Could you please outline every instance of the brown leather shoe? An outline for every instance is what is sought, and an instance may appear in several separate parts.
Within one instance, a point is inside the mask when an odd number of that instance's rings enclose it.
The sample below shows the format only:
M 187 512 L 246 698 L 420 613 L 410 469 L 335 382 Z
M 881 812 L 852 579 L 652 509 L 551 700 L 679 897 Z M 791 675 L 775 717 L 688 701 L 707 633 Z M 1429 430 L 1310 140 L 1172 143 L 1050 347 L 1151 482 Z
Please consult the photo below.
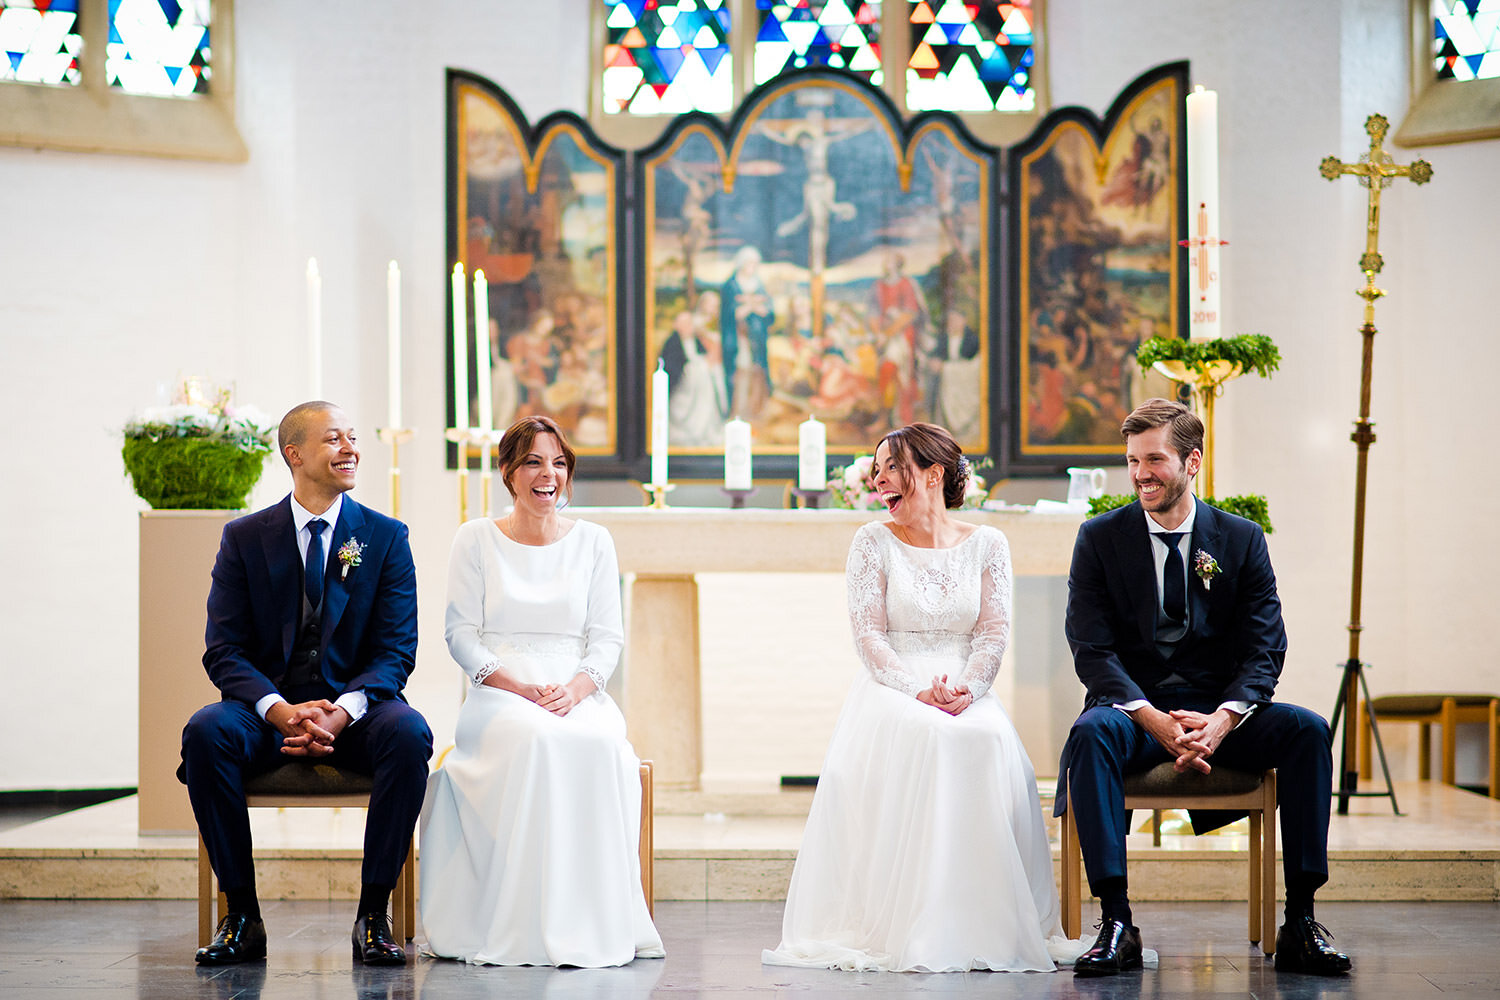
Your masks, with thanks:
M 214 939 L 206 946 L 198 949 L 195 954 L 195 962 L 205 965 L 226 965 L 265 958 L 267 939 L 263 922 L 242 913 L 230 912 L 219 921 Z
M 382 911 L 374 911 L 359 915 L 353 927 L 352 936 L 353 957 L 367 965 L 400 965 L 405 963 L 405 954 L 403 949 L 394 939 L 388 914 Z

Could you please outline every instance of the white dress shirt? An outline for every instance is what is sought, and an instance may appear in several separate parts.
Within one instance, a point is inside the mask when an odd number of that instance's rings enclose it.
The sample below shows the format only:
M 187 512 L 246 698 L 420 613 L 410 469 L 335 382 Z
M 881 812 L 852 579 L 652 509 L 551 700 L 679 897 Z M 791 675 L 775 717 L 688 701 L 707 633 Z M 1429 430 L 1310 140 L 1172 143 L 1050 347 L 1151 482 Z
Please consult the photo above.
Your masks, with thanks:
M 1184 576 L 1184 594 L 1188 594 L 1189 553 L 1198 505 L 1195 499 L 1187 516 L 1177 527 L 1170 530 L 1162 526 L 1146 512 L 1142 511 L 1151 540 L 1158 609 L 1163 611 L 1165 566 L 1168 552 L 1167 542 L 1162 536 L 1169 534 L 1180 534 L 1178 545 Z M 1254 709 L 1253 703 L 1241 701 L 1225 701 L 1219 707 L 1237 713 L 1239 719 L 1236 725 L 1242 723 Z M 1137 699 L 1132 701 L 1112 706 L 1129 714 L 1150 703 L 1145 699 Z M 1163 683 L 1182 682 L 1174 673 L 1166 679 Z M 1190 625 L 1190 613 L 1186 621 Z
M 323 567 L 326 572 L 327 561 L 332 554 L 330 544 L 342 505 L 343 496 L 339 493 L 327 510 L 321 513 L 310 512 L 298 502 L 294 495 L 291 499 L 291 510 L 294 522 L 299 553 L 299 562 L 305 565 L 308 548 L 311 542 L 312 534 L 308 527 L 309 522 L 315 519 L 321 519 L 328 525 L 323 530 Z M 350 691 L 340 695 L 334 704 L 345 709 L 352 722 L 361 718 L 368 708 L 368 699 L 363 691 Z M 265 696 L 256 703 L 255 710 L 264 719 L 270 707 L 286 700 L 280 693 L 273 693 Z

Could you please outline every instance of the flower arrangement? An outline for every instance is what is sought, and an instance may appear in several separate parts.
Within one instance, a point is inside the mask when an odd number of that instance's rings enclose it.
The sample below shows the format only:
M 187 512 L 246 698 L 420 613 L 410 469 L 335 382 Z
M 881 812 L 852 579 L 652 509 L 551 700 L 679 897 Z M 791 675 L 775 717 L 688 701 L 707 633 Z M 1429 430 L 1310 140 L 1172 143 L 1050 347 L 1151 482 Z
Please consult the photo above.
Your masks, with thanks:
M 848 465 L 831 468 L 827 477 L 832 506 L 851 510 L 882 510 L 885 506 L 873 488 L 870 478 L 874 458 L 869 455 L 858 455 Z M 991 460 L 986 457 L 973 462 L 964 460 L 969 472 L 962 509 L 977 509 L 989 495 L 984 478 L 978 472 L 991 466 Z
M 347 580 L 348 573 L 351 568 L 358 567 L 362 562 L 362 553 L 366 545 L 351 537 L 337 550 L 336 554 L 341 566 L 340 580 Z
M 136 492 L 156 509 L 192 508 L 233 509 L 244 506 L 249 492 L 262 473 L 265 459 L 274 449 L 276 426 L 263 412 L 252 406 L 233 406 L 229 389 L 205 392 L 200 379 L 186 379 L 169 405 L 149 408 L 124 424 L 122 456 Z
M 1217 562 L 1208 552 L 1200 548 L 1195 553 L 1193 559 L 1193 569 L 1202 582 L 1206 590 L 1211 588 L 1212 579 L 1221 572 L 1221 568 Z

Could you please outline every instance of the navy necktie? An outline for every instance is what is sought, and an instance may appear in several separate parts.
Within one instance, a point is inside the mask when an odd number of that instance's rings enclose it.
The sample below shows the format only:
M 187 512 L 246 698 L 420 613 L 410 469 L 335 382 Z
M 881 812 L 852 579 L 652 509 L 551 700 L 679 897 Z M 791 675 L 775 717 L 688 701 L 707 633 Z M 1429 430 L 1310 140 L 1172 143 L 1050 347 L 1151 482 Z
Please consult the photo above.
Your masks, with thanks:
M 1185 570 L 1178 544 L 1183 533 L 1160 533 L 1156 536 L 1167 545 L 1167 553 L 1163 573 L 1163 609 L 1168 619 L 1176 623 L 1184 623 L 1186 614 L 1185 601 Z
M 324 520 L 315 518 L 307 523 L 311 536 L 307 550 L 304 575 L 305 579 L 305 592 L 311 607 L 315 609 L 319 607 L 323 593 L 323 581 L 325 569 L 324 548 L 321 536 L 327 524 Z

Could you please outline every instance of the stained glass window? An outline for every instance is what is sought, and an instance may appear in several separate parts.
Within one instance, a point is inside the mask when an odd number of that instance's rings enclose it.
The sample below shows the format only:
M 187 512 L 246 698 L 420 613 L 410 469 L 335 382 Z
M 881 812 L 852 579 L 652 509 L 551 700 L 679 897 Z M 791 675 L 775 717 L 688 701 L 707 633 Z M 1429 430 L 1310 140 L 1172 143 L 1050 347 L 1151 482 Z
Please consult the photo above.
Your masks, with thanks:
M 907 65 L 906 98 L 909 110 L 989 111 L 1032 111 L 1037 96 L 1031 84 L 1031 68 L 1034 62 L 1033 12 L 1029 1 L 971 0 L 910 0 L 911 54 Z
M 109 0 L 110 24 L 105 65 L 106 75 L 111 86 L 132 94 L 186 97 L 208 93 L 210 73 L 210 0 Z
M 730 110 L 733 104 L 732 60 L 729 48 L 732 0 L 603 0 L 606 11 L 606 43 L 603 54 L 603 109 L 606 114 L 675 114 L 695 110 L 718 113 Z
M 70 85 L 80 83 L 79 55 L 82 49 L 82 39 L 76 30 L 78 0 L 0 0 L 0 72 L 0 81 Z
M 880 37 L 881 0 L 756 0 L 760 21 L 754 49 L 754 71 L 756 85 L 767 82 L 785 70 L 813 66 L 826 66 L 851 70 L 876 86 L 881 85 Z
M 1431 0 L 1434 66 L 1438 79 L 1463 81 L 1500 77 L 1500 0 Z

